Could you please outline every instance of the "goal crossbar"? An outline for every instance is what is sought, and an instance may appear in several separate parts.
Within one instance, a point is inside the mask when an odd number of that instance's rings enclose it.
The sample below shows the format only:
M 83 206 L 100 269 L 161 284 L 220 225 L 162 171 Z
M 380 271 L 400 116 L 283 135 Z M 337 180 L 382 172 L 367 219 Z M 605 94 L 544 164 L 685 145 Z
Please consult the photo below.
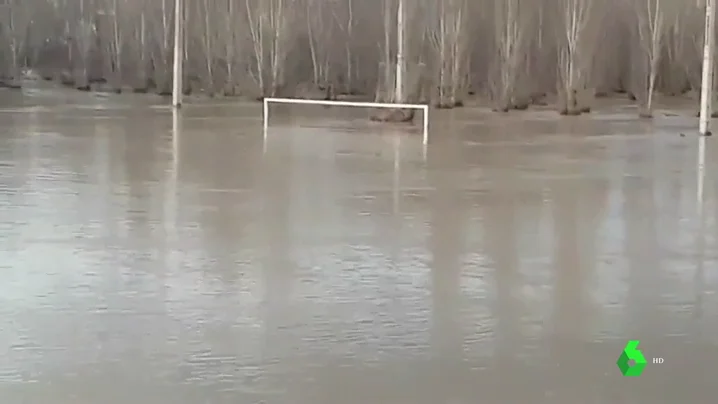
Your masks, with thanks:
M 288 104 L 317 105 L 330 106 L 362 107 L 367 108 L 402 109 L 408 109 L 421 110 L 423 115 L 423 144 L 428 145 L 428 139 L 429 106 L 424 104 L 387 103 L 365 102 L 344 101 L 322 100 L 287 98 L 264 98 L 263 103 L 263 123 L 265 134 L 268 128 L 269 108 L 269 103 Z

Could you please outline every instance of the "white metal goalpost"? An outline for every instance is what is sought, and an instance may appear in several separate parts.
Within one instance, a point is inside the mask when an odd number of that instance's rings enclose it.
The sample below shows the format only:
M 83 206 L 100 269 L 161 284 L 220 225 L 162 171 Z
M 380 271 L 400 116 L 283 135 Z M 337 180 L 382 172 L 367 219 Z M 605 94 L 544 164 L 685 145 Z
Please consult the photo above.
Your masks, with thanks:
M 428 142 L 429 106 L 424 104 L 385 103 L 365 102 L 341 101 L 303 99 L 288 98 L 264 98 L 263 103 L 263 124 L 265 140 L 266 140 L 269 116 L 269 103 L 286 104 L 315 105 L 373 108 L 396 109 L 409 109 L 422 111 L 423 119 L 423 144 L 427 146 Z

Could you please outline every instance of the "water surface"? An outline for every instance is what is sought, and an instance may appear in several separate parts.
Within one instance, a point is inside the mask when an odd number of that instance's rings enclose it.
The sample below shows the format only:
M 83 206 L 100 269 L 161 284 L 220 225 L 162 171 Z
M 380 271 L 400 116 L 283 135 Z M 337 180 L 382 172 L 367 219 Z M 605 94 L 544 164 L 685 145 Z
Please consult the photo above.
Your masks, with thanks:
M 0 394 L 4 403 L 294 403 L 298 404 L 625 403 L 710 403 L 715 399 L 718 364 L 718 253 L 716 217 L 716 147 L 708 141 L 704 195 L 698 199 L 697 138 L 676 136 L 694 122 L 668 117 L 648 126 L 606 115 L 596 120 L 557 120 L 538 115 L 522 122 L 509 118 L 468 116 L 452 121 L 438 113 L 432 124 L 432 143 L 424 152 L 418 129 L 382 128 L 365 122 L 366 111 L 277 107 L 265 143 L 257 104 L 191 105 L 176 117 L 153 98 L 107 98 L 37 91 L 20 96 L 3 94 L 0 116 L 0 317 Z M 664 365 L 649 364 L 641 378 L 622 378 L 614 363 L 628 339 L 640 339 L 646 358 L 663 357 Z

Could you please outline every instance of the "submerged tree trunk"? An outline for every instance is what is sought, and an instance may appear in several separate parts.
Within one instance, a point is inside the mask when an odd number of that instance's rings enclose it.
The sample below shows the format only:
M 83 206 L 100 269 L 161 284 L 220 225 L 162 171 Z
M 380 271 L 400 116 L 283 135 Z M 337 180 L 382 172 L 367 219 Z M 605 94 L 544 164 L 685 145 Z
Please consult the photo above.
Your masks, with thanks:
M 563 115 L 578 115 L 585 112 L 590 112 L 589 89 L 590 82 L 589 69 L 591 61 L 592 41 L 588 27 L 591 14 L 595 0 L 561 0 L 562 16 L 561 22 L 562 30 L 559 34 L 559 57 L 558 66 L 559 70 L 558 103 L 558 110 Z
M 155 0 L 161 2 L 160 7 L 153 9 L 156 19 L 151 25 L 153 28 L 154 36 L 153 52 L 151 52 L 151 69 L 153 76 L 153 83 L 158 94 L 168 96 L 172 94 L 172 78 L 170 72 L 171 60 L 173 52 L 172 48 L 173 44 L 172 36 L 174 20 L 173 5 L 172 0 Z M 150 4 L 158 4 L 156 3 L 147 3 Z
M 406 19 L 406 9 L 405 0 L 398 0 L 396 15 L 396 25 L 397 29 L 396 42 L 396 61 L 394 73 L 393 103 L 407 103 L 406 94 L 405 82 L 406 70 Z M 414 109 L 391 108 L 393 109 L 381 109 L 371 117 L 371 120 L 385 122 L 409 122 L 413 120 L 415 113 Z M 385 19 L 385 51 L 390 49 L 390 32 L 391 20 L 389 12 L 389 3 L 387 0 L 387 4 Z M 389 61 L 391 57 L 389 52 L 385 53 L 386 73 L 385 81 L 388 83 L 391 69 Z
M 635 13 L 637 21 L 639 53 L 640 59 L 636 66 L 638 70 L 636 74 L 636 90 L 634 91 L 641 105 L 639 115 L 648 118 L 653 116 L 653 100 L 659 64 L 663 51 L 664 25 L 665 14 L 662 0 L 633 0 L 635 4 Z
M 260 94 L 260 98 L 267 96 L 276 96 L 284 88 L 285 74 L 285 65 L 288 52 L 288 46 L 294 31 L 294 21 L 291 17 L 291 9 L 295 6 L 296 2 L 292 0 L 246 0 L 246 11 L 251 40 L 254 52 L 255 66 L 249 72 L 254 79 Z
M 528 105 L 521 75 L 526 71 L 522 68 L 527 64 L 527 36 L 529 28 L 525 15 L 527 11 L 531 13 L 535 10 L 527 3 L 516 0 L 494 0 L 495 24 L 494 28 L 496 55 L 493 61 L 489 81 L 492 100 L 495 106 L 495 110 L 504 112 L 514 109 L 522 109 Z
M 5 33 L 9 57 L 5 61 L 5 67 L 0 78 L 0 86 L 12 88 L 21 88 L 21 63 L 20 56 L 26 40 L 28 16 L 27 3 L 16 0 L 14 0 L 6 4 Z
M 427 34 L 434 50 L 434 54 L 437 89 L 435 100 L 436 106 L 440 108 L 453 108 L 464 104 L 461 95 L 463 95 L 468 74 L 465 70 L 468 64 L 467 51 L 468 47 L 466 11 L 467 5 L 466 0 L 448 0 L 437 5 L 435 23 L 427 27 Z
M 134 86 L 134 91 L 140 93 L 144 93 L 149 90 L 150 84 L 148 79 L 149 69 L 148 63 L 149 59 L 148 55 L 147 32 L 147 22 L 146 9 L 143 7 L 140 12 L 139 23 L 139 28 L 137 33 L 138 37 L 138 57 L 136 78 L 136 83 Z

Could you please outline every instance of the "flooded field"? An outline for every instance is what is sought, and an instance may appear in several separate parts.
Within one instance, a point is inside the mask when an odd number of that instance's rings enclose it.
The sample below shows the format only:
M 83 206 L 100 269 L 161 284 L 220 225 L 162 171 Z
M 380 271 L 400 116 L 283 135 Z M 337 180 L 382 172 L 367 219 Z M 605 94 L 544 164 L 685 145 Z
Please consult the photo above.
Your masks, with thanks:
M 0 93 L 0 351 L 0 402 L 9 404 L 232 403 L 296 404 L 711 403 L 718 392 L 718 262 L 717 145 L 707 140 L 705 178 L 697 171 L 698 146 L 693 118 L 657 118 L 654 125 L 632 121 L 620 112 L 584 119 L 556 120 L 552 114 L 514 115 L 524 120 L 460 112 L 434 114 L 429 148 L 423 149 L 419 129 L 385 129 L 367 122 L 364 110 L 276 106 L 265 143 L 257 104 L 195 105 L 175 116 L 156 99 L 125 97 L 106 99 L 79 93 L 61 95 L 39 89 L 26 95 Z M 636 339 L 649 363 L 640 377 L 622 377 L 615 363 L 627 341 Z

